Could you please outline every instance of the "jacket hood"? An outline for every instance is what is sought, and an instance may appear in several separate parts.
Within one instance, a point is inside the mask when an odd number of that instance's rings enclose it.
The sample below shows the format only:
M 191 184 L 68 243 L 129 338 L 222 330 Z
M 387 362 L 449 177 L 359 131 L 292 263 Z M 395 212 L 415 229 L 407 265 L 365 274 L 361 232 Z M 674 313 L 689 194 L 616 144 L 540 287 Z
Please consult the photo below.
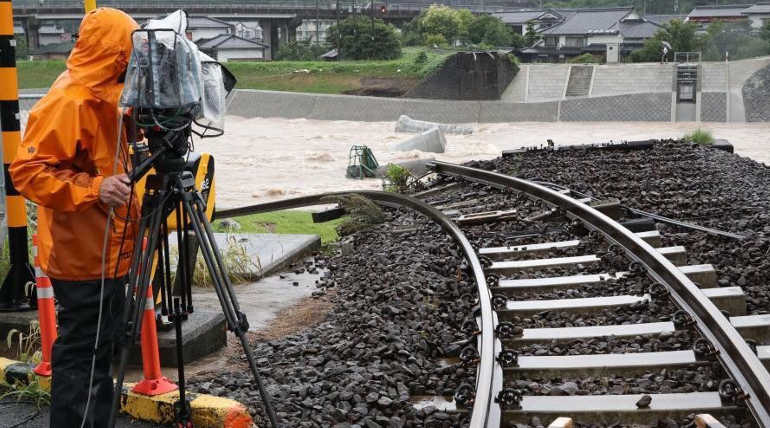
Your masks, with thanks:
M 67 69 L 71 78 L 76 82 L 86 87 L 98 98 L 116 105 L 123 87 L 118 81 L 119 76 L 126 70 L 130 58 L 132 47 L 132 32 L 140 27 L 127 13 L 111 8 L 98 8 L 86 14 L 80 26 L 78 39 L 67 61 Z

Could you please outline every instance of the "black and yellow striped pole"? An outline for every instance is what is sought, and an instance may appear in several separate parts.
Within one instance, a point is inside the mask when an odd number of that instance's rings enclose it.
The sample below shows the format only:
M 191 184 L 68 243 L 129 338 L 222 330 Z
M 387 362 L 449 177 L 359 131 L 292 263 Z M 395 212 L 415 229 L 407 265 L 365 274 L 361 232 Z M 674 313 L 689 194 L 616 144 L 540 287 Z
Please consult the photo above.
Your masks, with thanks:
M 7 169 L 14 159 L 21 140 L 20 129 L 17 74 L 15 56 L 15 42 L 13 26 L 12 0 L 0 0 L 0 128 L 2 132 L 3 166 L 5 176 L 6 216 L 10 262 L 10 268 L 0 290 L 0 311 L 16 311 L 29 309 L 35 305 L 35 299 L 27 295 L 27 283 L 34 283 L 34 272 L 29 264 L 25 200 L 15 188 Z

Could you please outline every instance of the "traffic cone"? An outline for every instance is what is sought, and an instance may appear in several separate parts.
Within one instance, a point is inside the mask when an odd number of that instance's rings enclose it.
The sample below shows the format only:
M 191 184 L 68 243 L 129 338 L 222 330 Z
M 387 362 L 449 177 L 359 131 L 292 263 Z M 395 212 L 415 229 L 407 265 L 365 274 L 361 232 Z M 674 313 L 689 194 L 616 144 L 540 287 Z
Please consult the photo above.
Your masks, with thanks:
M 136 393 L 150 396 L 157 395 L 177 390 L 178 386 L 162 375 L 159 358 L 159 352 L 155 314 L 155 305 L 152 293 L 152 287 L 148 285 L 146 294 L 141 333 L 141 349 L 144 379 L 135 386 L 132 391 Z
M 41 271 L 38 253 L 38 240 L 37 235 L 33 235 L 33 245 L 34 265 L 36 280 L 36 290 L 38 307 L 39 329 L 40 328 L 42 360 L 34 369 L 35 373 L 42 376 L 51 376 L 52 371 L 51 366 L 51 358 L 52 346 L 57 337 L 56 314 L 55 309 L 53 289 L 50 279 Z

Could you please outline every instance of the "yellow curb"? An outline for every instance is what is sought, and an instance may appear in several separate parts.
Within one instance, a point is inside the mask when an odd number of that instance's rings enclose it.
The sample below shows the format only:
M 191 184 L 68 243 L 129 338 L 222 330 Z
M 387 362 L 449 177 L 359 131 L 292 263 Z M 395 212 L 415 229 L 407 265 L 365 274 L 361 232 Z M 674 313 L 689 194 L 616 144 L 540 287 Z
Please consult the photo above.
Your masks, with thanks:
M 202 394 L 188 393 L 194 426 L 202 427 L 248 428 L 253 426 L 253 422 L 245 406 L 234 400 Z M 130 390 L 135 385 L 128 383 L 124 386 L 121 411 L 137 419 L 159 423 L 169 423 L 174 421 L 174 403 L 179 397 L 179 391 L 173 391 L 168 393 L 151 396 L 136 394 Z
M 204 428 L 252 428 L 254 424 L 247 408 L 240 403 L 234 400 L 203 394 L 188 393 L 194 426 Z M 154 396 L 148 396 L 134 393 L 130 390 L 136 384 L 126 383 L 123 388 L 121 404 L 121 410 L 136 419 L 164 424 L 173 422 L 174 416 L 173 404 L 179 397 L 179 390 Z M 11 384 L 15 381 L 29 382 L 36 379 L 43 390 L 50 391 L 51 383 L 50 377 L 34 374 L 32 366 L 18 361 L 0 357 L 0 383 Z

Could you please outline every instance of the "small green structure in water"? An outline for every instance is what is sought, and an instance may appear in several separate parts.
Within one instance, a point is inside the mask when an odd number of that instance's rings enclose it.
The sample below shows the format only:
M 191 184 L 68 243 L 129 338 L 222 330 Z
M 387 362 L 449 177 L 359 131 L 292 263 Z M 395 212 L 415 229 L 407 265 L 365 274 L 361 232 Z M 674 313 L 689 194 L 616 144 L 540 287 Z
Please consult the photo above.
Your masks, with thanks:
M 375 172 L 379 165 L 371 149 L 363 145 L 354 145 L 350 148 L 349 155 L 349 163 L 346 172 L 346 177 L 362 179 L 367 177 L 371 178 L 375 177 Z

